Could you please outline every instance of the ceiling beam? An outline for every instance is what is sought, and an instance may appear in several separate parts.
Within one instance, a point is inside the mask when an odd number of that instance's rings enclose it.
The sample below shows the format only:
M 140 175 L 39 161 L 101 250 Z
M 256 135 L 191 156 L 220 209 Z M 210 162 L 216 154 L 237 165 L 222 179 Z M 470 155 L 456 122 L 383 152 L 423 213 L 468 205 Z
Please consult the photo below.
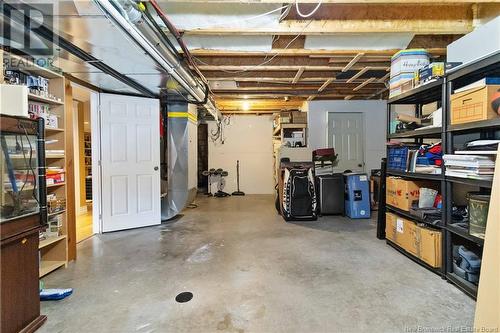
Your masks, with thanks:
M 292 82 L 294 84 L 298 82 L 305 69 L 305 67 L 301 67 L 297 72 L 297 73 L 293 79 Z
M 354 75 L 354 76 L 347 80 L 347 83 L 350 83 L 357 79 L 357 78 L 361 76 L 369 70 L 369 67 L 366 67 L 364 68 Z
M 271 56 L 275 55 L 282 56 L 299 56 L 322 57 L 329 58 L 333 56 L 353 56 L 359 53 L 363 53 L 367 56 L 372 55 L 391 56 L 402 49 L 393 49 L 377 50 L 363 49 L 341 50 L 325 50 L 295 49 L 291 48 L 289 49 L 271 49 L 267 51 L 240 51 L 228 50 L 206 49 L 191 49 L 190 53 L 195 56 L 239 56 L 243 57 L 248 56 Z M 431 54 L 437 56 L 441 56 L 446 55 L 446 48 L 430 48 L 426 50 Z
M 326 80 L 320 88 L 318 88 L 318 92 L 320 92 L 324 90 L 329 84 L 333 82 L 334 78 L 330 78 Z
M 356 96 L 353 95 L 348 95 L 344 97 L 344 100 L 349 100 L 353 98 L 354 97 Z
M 342 72 L 346 72 L 347 71 L 357 63 L 361 57 L 362 58 L 364 55 L 364 53 L 358 53 L 342 70 Z
M 365 81 L 353 89 L 353 91 L 357 91 L 374 81 L 376 80 L 376 78 L 372 78 L 374 77 L 370 78 Z
M 390 77 L 390 76 L 390 72 L 388 73 L 381 78 L 377 80 L 379 81 L 376 82 L 383 83 Z
M 216 66 L 208 65 L 197 66 L 202 71 L 235 71 L 234 76 L 240 75 L 239 71 L 299 71 L 302 67 L 306 71 L 340 71 L 345 67 L 331 66 L 265 66 L 259 66 L 231 65 L 220 65 Z M 388 66 L 362 66 L 361 69 L 367 68 L 371 70 L 381 70 L 386 71 Z M 361 68 L 354 68 L 358 70 Z
M 317 96 L 312 95 L 308 97 L 307 100 L 307 101 L 311 101 Z

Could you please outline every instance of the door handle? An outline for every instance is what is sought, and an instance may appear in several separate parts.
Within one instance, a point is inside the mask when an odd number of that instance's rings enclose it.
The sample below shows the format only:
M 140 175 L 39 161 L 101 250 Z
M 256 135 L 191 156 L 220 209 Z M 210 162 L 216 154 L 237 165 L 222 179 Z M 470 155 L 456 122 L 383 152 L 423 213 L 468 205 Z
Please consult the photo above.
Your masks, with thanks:
M 159 167 L 158 169 L 158 166 L 155 166 L 154 169 L 156 171 L 158 171 Z

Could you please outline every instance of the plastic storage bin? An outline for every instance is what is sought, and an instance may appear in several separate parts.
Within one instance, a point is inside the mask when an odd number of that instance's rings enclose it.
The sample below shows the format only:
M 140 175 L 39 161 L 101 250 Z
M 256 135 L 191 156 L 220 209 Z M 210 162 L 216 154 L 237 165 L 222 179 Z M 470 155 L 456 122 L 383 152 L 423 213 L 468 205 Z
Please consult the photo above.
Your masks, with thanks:
M 345 178 L 345 215 L 354 219 L 366 218 L 370 218 L 370 203 L 369 182 L 368 175 L 361 173 L 350 173 L 344 174 Z
M 397 147 L 388 147 L 387 169 L 392 170 L 400 170 L 405 171 L 406 169 L 408 152 L 409 148 L 407 147 L 395 146 Z

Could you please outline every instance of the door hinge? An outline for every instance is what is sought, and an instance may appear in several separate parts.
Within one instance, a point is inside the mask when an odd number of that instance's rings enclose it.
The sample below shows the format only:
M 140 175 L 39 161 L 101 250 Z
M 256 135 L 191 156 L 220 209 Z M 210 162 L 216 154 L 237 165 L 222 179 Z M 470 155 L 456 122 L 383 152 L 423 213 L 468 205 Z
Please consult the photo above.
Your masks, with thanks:
M 101 166 L 101 160 L 98 160 L 97 162 L 98 166 Z
M 102 220 L 102 214 L 99 214 L 99 220 Z

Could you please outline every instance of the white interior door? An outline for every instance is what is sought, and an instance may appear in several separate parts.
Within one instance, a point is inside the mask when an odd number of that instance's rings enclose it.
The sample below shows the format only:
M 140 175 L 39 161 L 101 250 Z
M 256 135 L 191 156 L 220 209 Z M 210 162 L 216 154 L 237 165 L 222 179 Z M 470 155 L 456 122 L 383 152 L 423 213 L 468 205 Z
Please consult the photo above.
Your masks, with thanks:
M 339 162 L 336 169 L 342 172 L 346 170 L 357 171 L 364 171 L 364 149 L 363 145 L 364 141 L 363 130 L 363 117 L 362 113 L 344 113 L 330 112 L 328 115 L 328 147 L 335 148 L 335 150 L 338 155 Z
M 160 172 L 159 101 L 155 99 L 143 98 L 109 94 L 100 94 L 101 138 L 102 208 L 102 231 L 107 232 L 153 225 L 161 224 L 160 195 Z

